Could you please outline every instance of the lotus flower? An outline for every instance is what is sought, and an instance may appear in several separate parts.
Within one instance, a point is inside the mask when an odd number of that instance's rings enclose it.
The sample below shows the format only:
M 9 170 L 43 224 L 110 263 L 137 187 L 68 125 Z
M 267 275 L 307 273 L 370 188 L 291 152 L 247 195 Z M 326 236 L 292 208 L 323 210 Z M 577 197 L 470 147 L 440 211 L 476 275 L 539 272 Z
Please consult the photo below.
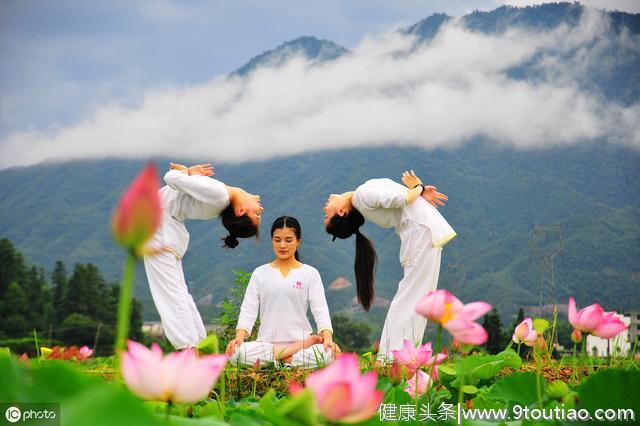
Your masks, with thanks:
M 568 318 L 571 325 L 577 330 L 595 335 L 602 338 L 607 339 L 614 337 L 628 327 L 617 316 L 616 312 L 604 312 L 603 308 L 598 304 L 592 304 L 578 311 L 577 310 L 574 298 L 570 296 L 568 307 Z
M 377 412 L 384 395 L 383 391 L 376 390 L 377 372 L 370 371 L 362 376 L 357 355 L 347 353 L 342 355 L 330 365 L 309 375 L 305 381 L 306 388 L 310 390 L 314 395 L 317 407 L 322 415 L 327 419 L 334 422 L 355 423 L 369 419 Z M 299 384 L 292 384 L 289 391 L 296 395 L 303 389 Z
M 577 344 L 581 342 L 582 340 L 582 333 L 580 330 L 574 329 L 572 333 L 571 334 L 571 339 L 573 343 Z
M 92 356 L 94 352 L 95 351 L 89 348 L 86 345 L 81 347 L 75 357 L 79 360 L 83 360 L 88 358 Z
M 404 376 L 403 371 L 403 367 L 398 363 L 397 359 L 394 359 L 389 371 L 389 379 L 391 384 L 395 386 L 401 383 L 403 379 Z
M 533 328 L 533 324 L 532 319 L 528 317 L 523 320 L 515 329 L 512 338 L 513 342 L 519 344 L 523 343 L 531 347 L 537 339 L 538 335 L 537 331 Z
M 145 242 L 153 236 L 161 221 L 161 206 L 158 192 L 160 188 L 155 165 L 150 162 L 129 186 L 120 200 L 112 218 L 112 227 L 115 238 L 123 246 L 139 255 Z
M 405 367 L 410 375 L 414 375 L 416 370 L 424 366 L 429 366 L 433 365 L 435 368 L 437 378 L 437 365 L 441 364 L 448 356 L 444 354 L 439 354 L 434 357 L 433 354 L 431 341 L 416 348 L 410 340 L 404 339 L 404 347 L 403 351 L 395 350 L 391 351 L 396 361 L 401 365 Z
M 407 380 L 407 386 L 404 390 L 413 398 L 423 395 L 430 388 L 432 384 L 432 380 L 428 374 L 421 370 L 417 370 L 417 388 L 416 385 L 416 375 Z
M 122 363 L 121 368 L 123 377 L 128 387 L 135 393 L 145 399 L 179 403 L 190 403 L 198 401 L 206 397 L 224 368 L 228 358 L 223 355 L 210 355 L 198 357 L 195 351 L 191 348 L 178 352 L 174 352 L 164 356 L 159 346 L 155 342 L 150 350 L 140 343 L 128 340 L 128 350 L 122 354 Z
M 600 337 L 604 339 L 610 339 L 618 335 L 619 333 L 628 328 L 628 326 L 618 317 L 616 312 L 607 312 L 603 317 L 602 321 L 598 327 L 591 333 L 594 335 Z
M 475 302 L 464 305 L 461 301 L 448 291 L 443 289 L 428 292 L 416 305 L 416 312 L 424 316 L 433 321 L 437 321 L 455 337 L 461 343 L 477 345 L 483 344 L 488 339 L 488 335 L 485 329 L 479 324 L 472 322 L 492 309 L 491 305 L 485 302 Z

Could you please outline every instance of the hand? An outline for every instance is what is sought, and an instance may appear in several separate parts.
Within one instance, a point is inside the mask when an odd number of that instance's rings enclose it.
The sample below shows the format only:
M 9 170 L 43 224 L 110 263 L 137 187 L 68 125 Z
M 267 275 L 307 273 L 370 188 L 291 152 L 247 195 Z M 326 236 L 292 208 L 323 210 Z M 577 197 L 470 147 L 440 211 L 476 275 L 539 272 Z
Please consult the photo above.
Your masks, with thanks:
M 424 199 L 437 208 L 445 205 L 444 201 L 448 201 L 448 197 L 444 194 L 437 192 L 437 188 L 434 186 L 428 185 L 430 186 L 425 186 L 424 190 L 421 195 Z
M 193 175 L 212 176 L 215 174 L 213 168 L 213 167 L 210 163 L 206 163 L 208 164 L 195 165 L 188 168 L 189 174 L 189 175 Z
M 410 189 L 412 189 L 417 185 L 423 184 L 420 178 L 416 176 L 414 170 L 409 170 L 411 171 L 407 171 L 403 172 L 402 176 L 402 180 L 405 185 L 406 186 Z
M 187 167 L 181 164 L 170 162 L 170 169 L 173 170 L 187 170 Z
M 333 342 L 332 338 L 324 338 L 323 341 L 324 349 L 326 353 L 327 349 L 331 349 L 332 351 L 332 359 L 335 359 L 334 360 L 341 355 L 341 350 L 339 346 L 334 342 Z
M 244 338 L 236 337 L 228 343 L 228 344 L 225 351 L 225 355 L 230 356 L 228 357 L 232 356 L 235 352 L 237 347 L 244 343 Z

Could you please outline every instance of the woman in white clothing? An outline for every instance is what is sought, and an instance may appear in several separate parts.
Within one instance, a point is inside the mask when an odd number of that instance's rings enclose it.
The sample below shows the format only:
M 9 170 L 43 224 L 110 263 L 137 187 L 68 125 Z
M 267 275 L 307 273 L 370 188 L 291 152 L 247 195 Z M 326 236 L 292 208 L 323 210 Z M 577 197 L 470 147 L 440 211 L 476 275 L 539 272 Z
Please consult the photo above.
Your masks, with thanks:
M 403 186 L 389 179 L 370 179 L 354 191 L 330 195 L 325 207 L 325 230 L 335 238 L 345 239 L 356 233 L 355 273 L 358 299 L 365 310 L 369 309 L 374 298 L 374 279 L 377 257 L 372 244 L 359 230 L 366 219 L 384 228 L 394 227 L 401 240 L 400 261 L 404 270 L 404 276 L 392 301 L 387 315 L 380 340 L 379 360 L 391 360 L 393 350 L 403 350 L 403 339 L 421 343 L 427 321 L 415 312 L 415 305 L 421 296 L 437 288 L 442 247 L 457 235 L 438 211 L 436 206 L 443 205 L 447 197 L 432 186 L 424 186 L 413 170 L 402 174 Z
M 163 213 L 160 226 L 145 248 L 144 264 L 153 300 L 159 313 L 166 337 L 176 349 L 180 349 L 197 346 L 200 341 L 206 337 L 206 331 L 200 315 L 186 285 L 181 260 L 187 249 L 189 241 L 189 234 L 184 223 L 188 219 L 208 220 L 219 216 L 229 235 L 223 238 L 225 247 L 232 248 L 238 245 L 238 238 L 248 238 L 257 235 L 263 209 L 261 205 L 259 196 L 250 194 L 240 188 L 228 186 L 211 177 L 214 173 L 211 164 L 198 165 L 187 168 L 183 165 L 171 163 L 170 169 L 164 176 L 165 186 L 159 191 Z
M 283 216 L 274 221 L 271 231 L 272 245 L 276 258 L 271 262 L 255 269 L 248 284 L 241 308 L 235 337 L 227 346 L 226 353 L 234 364 L 252 365 L 259 359 L 263 362 L 281 361 L 299 367 L 316 367 L 331 362 L 331 358 L 340 354 L 340 348 L 333 341 L 332 336 L 333 330 L 320 275 L 316 269 L 299 261 L 298 248 L 301 242 L 301 226 L 295 218 Z M 256 341 L 245 342 L 254 325 L 259 312 L 260 324 Z M 312 335 L 312 329 L 307 316 L 309 306 L 314 317 L 318 330 L 318 335 Z

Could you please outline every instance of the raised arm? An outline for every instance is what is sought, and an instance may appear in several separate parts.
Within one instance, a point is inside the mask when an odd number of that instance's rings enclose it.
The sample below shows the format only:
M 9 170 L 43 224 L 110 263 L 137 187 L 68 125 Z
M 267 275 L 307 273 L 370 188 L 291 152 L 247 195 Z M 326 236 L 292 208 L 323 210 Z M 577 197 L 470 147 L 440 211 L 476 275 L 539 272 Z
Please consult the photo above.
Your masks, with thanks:
M 212 203 L 218 201 L 222 197 L 229 197 L 226 188 L 218 181 L 208 178 L 214 174 L 212 166 L 209 164 L 198 165 L 188 168 L 183 165 L 171 163 L 169 171 L 165 174 L 164 179 L 165 183 L 174 189 L 188 194 L 197 200 L 206 203 Z
M 444 206 L 444 201 L 448 201 L 448 197 L 444 194 L 437 192 L 437 187 L 429 185 L 425 187 L 420 178 L 416 176 L 414 170 L 402 172 L 402 182 L 409 188 L 407 195 L 407 199 L 408 203 L 415 201 L 420 195 L 427 201 L 435 207 Z

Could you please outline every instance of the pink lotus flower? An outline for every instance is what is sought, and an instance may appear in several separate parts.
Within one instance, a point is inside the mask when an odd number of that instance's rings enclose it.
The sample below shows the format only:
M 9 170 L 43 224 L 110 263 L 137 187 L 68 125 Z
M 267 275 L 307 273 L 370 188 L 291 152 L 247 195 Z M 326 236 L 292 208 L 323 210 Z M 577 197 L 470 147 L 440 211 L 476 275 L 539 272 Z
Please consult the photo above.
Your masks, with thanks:
M 432 384 L 432 380 L 427 373 L 421 370 L 417 370 L 417 387 L 416 384 L 416 375 L 407 380 L 407 386 L 404 390 L 413 398 L 423 395 L 430 388 Z
M 531 347 L 535 342 L 537 338 L 538 334 L 536 330 L 533 327 L 532 319 L 528 317 L 523 320 L 515 329 L 512 338 L 513 342 L 519 344 L 525 343 L 526 345 Z
M 443 289 L 428 292 L 416 305 L 416 312 L 424 316 L 433 321 L 437 321 L 455 337 L 461 343 L 477 345 L 483 344 L 488 338 L 488 334 L 481 325 L 474 322 L 472 322 L 486 313 L 493 307 L 485 302 L 475 302 L 464 305 L 461 301 L 448 291 Z
M 145 399 L 179 403 L 189 403 L 199 401 L 207 396 L 224 368 L 228 358 L 223 355 L 207 355 L 199 358 L 194 350 L 190 348 L 179 352 L 174 352 L 164 356 L 159 346 L 155 342 L 150 350 L 141 344 L 130 340 L 128 344 L 128 351 L 122 354 L 122 363 L 121 368 L 123 377 L 128 387 L 135 393 Z
M 401 383 L 403 379 L 404 375 L 403 372 L 403 368 L 398 362 L 396 358 L 393 362 L 391 367 L 389 371 L 389 379 L 391 384 L 395 386 Z
M 594 335 L 600 337 L 604 339 L 610 339 L 618 335 L 619 333 L 628 328 L 628 327 L 618 316 L 616 312 L 608 312 L 604 315 L 600 325 L 591 333 Z
M 598 303 L 587 306 L 579 311 L 577 310 L 574 298 L 570 296 L 568 307 L 568 318 L 570 323 L 574 328 L 583 332 L 589 333 L 602 338 L 609 339 L 615 336 L 628 327 L 617 316 L 615 312 L 604 312 L 604 310 Z
M 576 344 L 581 342 L 582 340 L 582 333 L 580 330 L 574 329 L 571 334 L 571 338 L 572 342 Z
M 88 358 L 92 356 L 94 352 L 95 351 L 89 348 L 86 345 L 81 347 L 78 351 L 78 355 L 76 355 L 77 359 L 79 360 L 83 360 Z
M 306 388 L 314 394 L 316 405 L 323 416 L 330 421 L 338 421 L 346 423 L 356 423 L 370 418 L 377 412 L 384 395 L 383 391 L 376 390 L 377 374 L 374 370 L 363 375 L 361 374 L 357 355 L 347 353 L 342 355 L 330 365 L 309 375 L 305 381 Z M 291 394 L 298 394 L 303 388 L 298 384 L 291 384 L 290 389 Z
M 160 188 L 155 165 L 150 162 L 133 181 L 122 196 L 112 217 L 112 227 L 115 238 L 121 245 L 139 254 L 145 242 L 153 236 L 161 221 L 161 206 L 158 192 Z
M 396 361 L 407 369 L 410 375 L 414 375 L 416 370 L 424 366 L 434 366 L 435 374 L 437 378 L 437 365 L 441 364 L 447 357 L 447 355 L 441 353 L 434 357 L 431 341 L 416 348 L 410 340 L 404 339 L 404 351 L 395 350 L 391 351 Z

